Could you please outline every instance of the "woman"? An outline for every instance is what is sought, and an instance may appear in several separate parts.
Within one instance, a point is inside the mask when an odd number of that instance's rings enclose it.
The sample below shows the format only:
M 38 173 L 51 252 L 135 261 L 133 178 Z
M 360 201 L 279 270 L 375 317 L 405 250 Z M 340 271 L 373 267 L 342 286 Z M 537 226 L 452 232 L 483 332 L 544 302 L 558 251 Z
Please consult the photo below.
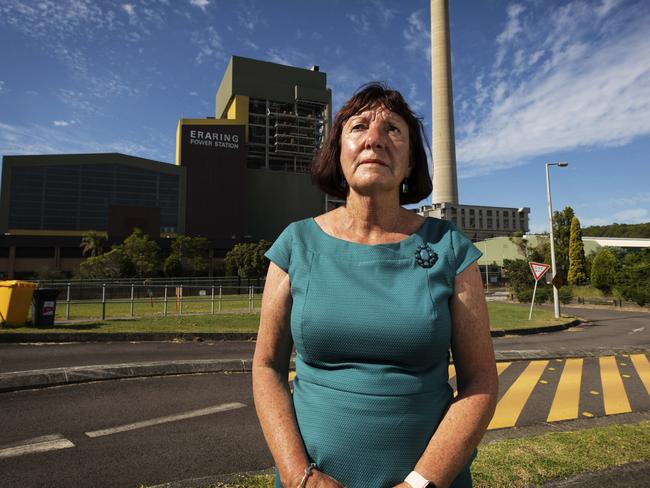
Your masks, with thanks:
M 476 261 L 482 254 L 449 222 L 420 216 L 400 206 L 418 202 L 432 192 L 421 125 L 399 93 L 376 83 L 364 86 L 341 109 L 313 167 L 314 180 L 326 193 L 346 199 L 343 206 L 314 218 L 289 224 L 266 254 L 271 261 L 265 285 L 259 331 L 253 365 L 253 391 L 261 426 L 277 467 L 276 486 L 372 488 L 471 487 L 469 464 L 493 413 L 497 391 L 497 376 L 481 279 Z M 449 347 L 452 351 L 457 374 L 458 396 L 454 398 L 448 380 Z M 297 352 L 293 398 L 288 387 L 288 367 L 293 344 Z

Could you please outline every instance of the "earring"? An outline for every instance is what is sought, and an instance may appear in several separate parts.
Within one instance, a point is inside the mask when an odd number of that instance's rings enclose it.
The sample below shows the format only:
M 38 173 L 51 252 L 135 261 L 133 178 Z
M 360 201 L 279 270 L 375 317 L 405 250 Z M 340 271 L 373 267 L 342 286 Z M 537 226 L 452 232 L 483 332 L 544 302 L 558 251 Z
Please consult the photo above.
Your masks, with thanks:
M 409 191 L 408 180 L 409 179 L 405 178 L 402 183 L 401 188 L 401 192 L 404 194 L 408 194 Z

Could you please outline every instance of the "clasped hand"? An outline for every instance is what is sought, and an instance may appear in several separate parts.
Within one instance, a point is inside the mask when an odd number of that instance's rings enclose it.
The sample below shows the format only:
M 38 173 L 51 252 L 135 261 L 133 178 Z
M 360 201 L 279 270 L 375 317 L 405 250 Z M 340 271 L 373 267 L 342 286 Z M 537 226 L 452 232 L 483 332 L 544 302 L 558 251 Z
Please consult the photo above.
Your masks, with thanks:
M 314 470 L 308 480 L 306 484 L 306 488 L 346 488 L 345 486 L 330 476 L 317 470 Z M 391 488 L 411 488 L 410 484 L 403 482 Z

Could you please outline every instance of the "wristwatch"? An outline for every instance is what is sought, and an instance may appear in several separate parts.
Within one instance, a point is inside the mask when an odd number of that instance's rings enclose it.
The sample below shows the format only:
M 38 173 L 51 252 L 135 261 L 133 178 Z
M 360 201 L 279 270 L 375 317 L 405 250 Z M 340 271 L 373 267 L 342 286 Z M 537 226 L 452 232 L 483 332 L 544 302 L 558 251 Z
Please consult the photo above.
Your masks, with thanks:
M 409 484 L 413 488 L 436 488 L 435 484 L 431 481 L 426 479 L 416 471 L 412 471 L 405 479 L 404 481 Z

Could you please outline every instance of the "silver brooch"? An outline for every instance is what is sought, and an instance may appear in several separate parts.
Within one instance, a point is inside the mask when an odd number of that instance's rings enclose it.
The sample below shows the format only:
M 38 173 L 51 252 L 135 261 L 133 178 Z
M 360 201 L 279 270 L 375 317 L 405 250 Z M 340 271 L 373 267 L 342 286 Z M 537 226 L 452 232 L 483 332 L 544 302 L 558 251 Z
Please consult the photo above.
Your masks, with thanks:
M 415 253 L 415 259 L 418 265 L 424 268 L 429 268 L 433 266 L 438 258 L 437 254 L 430 248 L 428 244 L 419 245 Z

